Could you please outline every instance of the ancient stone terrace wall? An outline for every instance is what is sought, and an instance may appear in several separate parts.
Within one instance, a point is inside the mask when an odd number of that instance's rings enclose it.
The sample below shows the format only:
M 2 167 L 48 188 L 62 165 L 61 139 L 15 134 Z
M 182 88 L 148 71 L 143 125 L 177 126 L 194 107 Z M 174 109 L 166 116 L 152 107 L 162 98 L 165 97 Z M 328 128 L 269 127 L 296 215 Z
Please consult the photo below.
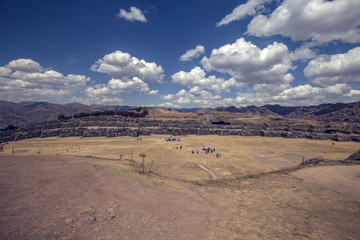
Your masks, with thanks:
M 204 123 L 196 121 L 165 121 L 141 119 L 125 118 L 95 117 L 72 119 L 64 121 L 50 121 L 39 124 L 33 124 L 22 127 L 16 130 L 0 131 L 0 142 L 14 141 L 31 138 L 46 137 L 72 137 L 76 136 L 81 137 L 100 137 L 135 136 L 157 134 L 164 134 L 177 136 L 180 135 L 228 135 L 251 136 L 275 137 L 298 138 L 323 139 L 330 139 L 338 141 L 356 141 L 360 142 L 360 126 L 355 127 L 343 126 L 342 127 L 329 125 L 319 126 L 315 126 L 307 124 L 298 124 L 280 123 L 276 122 L 272 124 L 264 123 L 234 122 L 229 125 L 214 125 L 210 123 Z

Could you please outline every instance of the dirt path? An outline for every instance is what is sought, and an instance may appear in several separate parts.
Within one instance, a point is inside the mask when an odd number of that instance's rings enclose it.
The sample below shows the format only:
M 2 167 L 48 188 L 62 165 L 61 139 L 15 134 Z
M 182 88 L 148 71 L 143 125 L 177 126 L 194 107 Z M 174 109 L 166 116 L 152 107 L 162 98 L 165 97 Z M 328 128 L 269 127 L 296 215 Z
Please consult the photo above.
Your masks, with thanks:
M 201 164 L 197 164 L 198 166 L 210 174 L 210 175 L 213 180 L 217 180 L 218 179 L 216 175 L 211 171 L 202 165 Z
M 211 228 L 213 220 L 218 214 L 216 208 L 197 196 L 196 190 L 173 191 L 148 187 L 128 176 L 120 176 L 116 173 L 94 164 L 78 163 L 71 162 L 71 157 L 23 156 L 0 156 L 0 239 L 205 239 L 207 234 L 206 229 Z

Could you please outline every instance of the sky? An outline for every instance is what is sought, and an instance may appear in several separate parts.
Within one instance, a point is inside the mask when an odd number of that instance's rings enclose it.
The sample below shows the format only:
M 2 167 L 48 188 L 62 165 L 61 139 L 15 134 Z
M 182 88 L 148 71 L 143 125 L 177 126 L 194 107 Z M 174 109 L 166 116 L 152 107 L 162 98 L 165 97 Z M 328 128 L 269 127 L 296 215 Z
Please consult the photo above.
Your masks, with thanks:
M 239 107 L 252 105 L 279 104 L 285 106 L 303 106 L 330 103 L 360 101 L 360 0 L 183 0 L 179 1 L 159 0 L 30 0 L 0 0 L 0 100 L 15 102 L 30 101 L 44 101 L 62 104 L 76 102 L 86 104 L 146 106 L 155 106 L 169 108 L 213 108 L 221 106 L 234 106 Z

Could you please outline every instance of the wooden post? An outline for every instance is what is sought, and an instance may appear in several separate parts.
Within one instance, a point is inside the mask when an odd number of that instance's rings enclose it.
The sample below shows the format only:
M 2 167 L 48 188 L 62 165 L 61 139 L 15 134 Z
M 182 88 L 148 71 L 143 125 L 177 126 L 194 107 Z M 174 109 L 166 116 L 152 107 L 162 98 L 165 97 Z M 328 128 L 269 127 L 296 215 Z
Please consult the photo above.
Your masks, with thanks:
M 305 160 L 303 156 L 302 158 L 302 164 L 304 167 L 305 164 Z
M 151 169 L 153 164 L 153 159 L 152 161 L 149 168 L 149 172 L 147 173 L 151 173 Z
M 142 174 L 144 174 L 144 157 L 142 157 L 141 171 Z
M 132 162 L 132 157 L 133 151 L 131 151 L 131 159 L 130 159 Z
M 12 154 L 14 154 L 14 147 L 12 147 Z

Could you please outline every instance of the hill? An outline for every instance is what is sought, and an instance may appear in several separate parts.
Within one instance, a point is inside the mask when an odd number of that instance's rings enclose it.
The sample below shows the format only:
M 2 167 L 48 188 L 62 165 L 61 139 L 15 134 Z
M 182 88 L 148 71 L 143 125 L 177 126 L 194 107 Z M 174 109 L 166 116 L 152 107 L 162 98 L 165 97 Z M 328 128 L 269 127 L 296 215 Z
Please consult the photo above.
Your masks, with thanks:
M 322 104 L 318 106 L 287 106 L 273 105 L 238 107 L 233 106 L 227 107 L 220 107 L 213 109 L 208 108 L 206 109 L 196 108 L 188 109 L 184 108 L 178 109 L 152 108 L 152 109 L 164 110 L 160 111 L 163 115 L 167 112 L 171 113 L 172 118 L 176 118 L 183 115 L 194 120 L 211 120 L 259 117 L 269 117 L 274 118 L 282 117 L 296 119 L 339 122 L 360 122 L 360 101 L 353 103 Z M 92 105 L 86 105 L 78 103 L 61 104 L 57 104 L 45 102 L 24 102 L 16 103 L 4 101 L 0 101 L 0 128 L 4 128 L 9 125 L 20 126 L 32 123 L 53 120 L 57 119 L 58 115 L 63 114 L 66 116 L 72 116 L 76 114 L 86 113 L 91 113 L 99 111 L 111 111 L 118 112 L 127 111 L 133 107 L 129 106 Z
M 71 116 L 75 114 L 84 113 L 90 113 L 98 111 L 126 111 L 132 107 L 126 106 L 116 106 L 96 105 L 90 106 L 78 103 L 60 104 L 56 104 L 45 102 L 24 102 L 16 103 L 4 101 L 0 101 L 0 128 L 3 128 L 9 125 L 19 126 L 31 123 L 38 122 L 53 120 L 57 119 L 58 115 L 63 114 L 67 116 Z
M 269 110 L 280 115 L 288 118 L 303 119 L 311 119 L 321 121 L 347 122 L 360 122 L 360 102 L 356 102 L 354 103 L 344 103 L 328 104 L 324 104 L 317 106 L 310 106 L 302 107 L 304 106 L 294 107 L 285 107 L 278 105 L 266 105 L 263 107 Z

